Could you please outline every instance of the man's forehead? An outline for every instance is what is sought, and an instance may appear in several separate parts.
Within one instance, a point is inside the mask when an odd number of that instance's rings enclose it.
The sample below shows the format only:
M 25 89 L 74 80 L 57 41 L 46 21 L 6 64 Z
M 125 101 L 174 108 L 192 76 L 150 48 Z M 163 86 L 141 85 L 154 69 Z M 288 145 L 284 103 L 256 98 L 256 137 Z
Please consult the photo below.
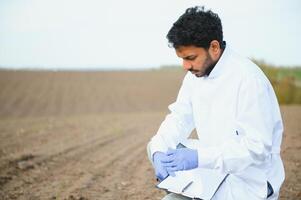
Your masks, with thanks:
M 175 49 L 177 56 L 182 58 L 202 53 L 204 50 L 204 48 L 198 47 L 191 45 L 189 46 L 179 46 L 179 47 Z

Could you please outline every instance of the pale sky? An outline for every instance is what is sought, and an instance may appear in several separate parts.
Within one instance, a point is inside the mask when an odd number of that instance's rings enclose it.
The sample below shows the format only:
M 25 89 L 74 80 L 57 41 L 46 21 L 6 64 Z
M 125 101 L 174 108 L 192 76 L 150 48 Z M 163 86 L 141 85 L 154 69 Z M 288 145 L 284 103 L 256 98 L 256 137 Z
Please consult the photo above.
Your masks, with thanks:
M 0 66 L 16 68 L 28 67 L 51 68 L 89 68 L 93 67 L 106 68 L 121 68 L 125 69 L 134 68 L 154 68 L 163 65 L 180 65 L 181 61 L 175 54 L 174 49 L 168 47 L 166 35 L 171 26 L 188 7 L 202 5 L 218 14 L 221 18 L 224 30 L 224 38 L 229 46 L 239 53 L 245 56 L 264 60 L 268 63 L 279 65 L 301 65 L 301 0 L 249 0 L 245 1 L 239 0 L 153 0 L 149 1 L 143 0 L 129 0 L 125 1 L 109 0 L 105 1 L 99 0 L 0 0 Z

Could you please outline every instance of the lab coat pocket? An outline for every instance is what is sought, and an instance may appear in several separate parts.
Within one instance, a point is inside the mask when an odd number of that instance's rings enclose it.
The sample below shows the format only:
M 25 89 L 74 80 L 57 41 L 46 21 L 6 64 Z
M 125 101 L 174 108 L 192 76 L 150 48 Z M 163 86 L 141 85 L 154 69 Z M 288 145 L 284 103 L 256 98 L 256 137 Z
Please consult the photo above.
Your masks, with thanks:
M 240 141 L 242 137 L 242 136 L 241 132 L 236 129 L 235 129 L 233 138 L 238 142 L 240 142 Z
M 242 152 L 241 143 L 242 136 L 238 133 L 237 133 L 236 129 L 229 129 L 227 137 L 228 138 L 224 138 L 224 140 L 221 145 L 221 150 L 223 157 L 223 170 L 228 173 L 235 173 L 245 168 L 245 162 L 241 159 L 245 153 L 246 152 Z
M 234 147 L 235 146 L 236 146 L 240 143 L 243 136 L 241 133 L 238 129 L 231 129 L 230 134 L 228 137 L 228 141 L 229 140 L 232 142 L 230 143 L 235 143 Z

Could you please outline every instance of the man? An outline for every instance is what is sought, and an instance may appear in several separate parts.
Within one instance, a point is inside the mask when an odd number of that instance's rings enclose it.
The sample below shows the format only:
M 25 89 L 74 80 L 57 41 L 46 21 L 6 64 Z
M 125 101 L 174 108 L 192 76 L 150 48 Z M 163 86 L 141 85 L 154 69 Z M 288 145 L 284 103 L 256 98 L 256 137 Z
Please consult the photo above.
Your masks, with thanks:
M 223 40 L 223 34 L 221 21 L 217 14 L 204 10 L 204 7 L 187 8 L 185 13 L 174 23 L 167 36 L 169 42 L 175 49 L 177 56 L 183 60 L 183 67 L 187 72 L 175 102 L 169 106 L 170 112 L 162 123 L 157 133 L 148 144 L 148 155 L 154 167 L 157 178 L 161 181 L 176 171 L 193 169 L 198 167 L 202 168 L 217 169 L 229 175 L 218 190 L 212 199 L 240 200 L 278 199 L 280 187 L 284 180 L 284 172 L 283 165 L 280 155 L 280 148 L 283 130 L 283 126 L 278 103 L 272 86 L 262 71 L 251 61 L 240 56 L 230 49 Z M 186 148 L 176 148 L 180 143 L 184 144 L 194 128 L 199 138 L 194 146 Z M 180 195 L 170 193 L 164 197 L 164 200 L 171 199 L 189 199 Z

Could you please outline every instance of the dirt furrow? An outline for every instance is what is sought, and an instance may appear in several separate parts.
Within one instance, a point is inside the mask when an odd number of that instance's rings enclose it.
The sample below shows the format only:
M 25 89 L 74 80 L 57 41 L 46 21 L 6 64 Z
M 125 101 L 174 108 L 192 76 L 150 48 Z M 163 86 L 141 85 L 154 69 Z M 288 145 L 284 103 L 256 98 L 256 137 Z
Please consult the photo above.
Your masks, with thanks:
M 104 148 L 100 148 L 98 152 L 93 153 L 89 151 L 89 157 L 93 158 L 92 162 L 88 160 L 84 159 L 80 162 L 76 163 L 75 168 L 79 170 L 79 168 L 88 170 L 85 172 L 81 171 L 81 172 L 76 171 L 71 173 L 68 171 L 69 176 L 64 176 L 60 179 L 66 181 L 66 178 L 69 177 L 70 181 L 69 184 L 64 186 L 65 190 L 60 190 L 56 192 L 59 198 L 69 197 L 71 192 L 78 188 L 84 188 L 90 185 L 98 177 L 104 177 L 107 170 L 111 173 L 115 168 L 115 164 L 118 160 L 122 160 L 129 152 L 135 149 L 139 146 L 141 146 L 141 142 L 133 146 L 129 145 L 126 149 L 119 148 L 124 144 L 129 143 L 135 138 L 133 134 L 133 137 L 123 137 L 123 140 L 115 140 L 111 145 Z M 63 175 L 63 173 L 59 171 L 58 175 Z M 70 165 L 65 169 L 70 170 Z M 101 187 L 99 191 L 101 194 Z M 83 177 L 79 179 L 78 177 Z M 61 178 L 55 177 L 59 179 Z
M 89 145 L 82 147 L 80 153 L 72 154 L 71 156 L 62 154 L 58 159 L 59 160 L 50 161 L 34 169 L 26 171 L 18 177 L 20 183 L 18 187 L 14 187 L 11 192 L 15 195 L 21 190 L 30 191 L 29 187 L 35 188 L 35 190 L 40 196 L 42 195 L 40 191 L 43 190 L 43 194 L 47 194 L 47 188 L 50 190 L 48 194 L 60 195 L 60 189 L 59 185 L 63 185 L 64 190 L 75 180 L 84 172 L 80 169 L 86 169 L 89 173 L 93 173 L 93 165 L 97 166 L 99 163 L 102 167 L 111 163 L 116 159 L 117 159 L 115 151 L 118 152 L 124 153 L 124 151 L 117 149 L 113 149 L 116 147 L 120 147 L 126 140 L 128 143 L 135 138 L 135 134 L 124 134 L 103 143 L 96 143 L 96 145 Z M 48 184 L 52 182 L 59 184 L 57 185 L 53 185 L 50 188 Z M 17 194 L 17 198 L 22 198 L 23 194 L 22 192 L 19 197 Z M 14 185 L 16 185 L 17 180 L 14 180 Z M 9 184 L 5 187 L 9 189 Z M 37 181 L 40 184 L 36 185 Z M 28 179 L 30 181 L 23 181 Z M 30 194 L 26 193 L 25 196 Z
M 120 182 L 121 173 L 127 173 L 126 167 L 120 167 L 122 162 L 122 166 L 127 165 L 131 162 L 133 162 L 134 158 L 138 156 L 141 152 L 141 148 L 145 142 L 143 141 L 135 141 L 135 143 L 126 147 L 126 148 L 122 149 L 122 147 L 117 150 L 110 157 L 106 159 L 106 162 L 99 163 L 90 167 L 91 174 L 86 175 L 81 178 L 67 190 L 65 190 L 62 196 L 66 198 L 73 196 L 78 198 L 83 197 L 89 199 L 109 199 L 108 197 L 104 198 L 105 193 L 109 191 L 113 191 L 114 189 L 118 189 Z M 94 195 L 91 195 L 90 191 L 95 191 Z M 109 195 L 114 195 L 115 193 L 113 192 Z M 110 198 L 115 199 L 114 196 Z
M 75 159 L 81 157 L 89 152 L 90 154 L 99 148 L 99 147 L 104 146 L 109 144 L 115 140 L 121 139 L 126 135 L 116 136 L 109 132 L 108 134 L 101 136 L 93 138 L 87 142 L 74 145 L 67 147 L 67 146 L 62 150 L 56 153 L 49 155 L 42 155 L 24 154 L 17 158 L 13 160 L 9 160 L 0 166 L 1 174 L 2 176 L 7 177 L 14 175 L 22 175 L 23 170 L 17 165 L 24 160 L 23 158 L 28 156 L 32 158 L 28 161 L 29 163 L 30 169 L 34 167 L 38 167 L 42 165 L 46 165 L 51 162 L 53 164 L 49 166 L 55 167 L 54 164 L 59 166 L 60 165 L 68 159 Z M 12 179 L 5 179 L 5 181 L 2 181 L 2 186 Z M 49 170 L 49 167 L 46 169 Z
M 104 138 L 113 136 L 112 132 L 119 131 L 117 128 L 111 130 L 109 125 L 113 123 L 111 117 L 99 117 L 95 120 L 92 115 L 84 120 L 90 123 L 84 127 L 80 127 L 77 121 L 72 120 L 68 121 L 63 118 L 61 119 L 51 119 L 37 120 L 33 123 L 26 121 L 20 121 L 16 120 L 15 123 L 7 124 L 8 129 L 2 129 L 1 139 L 0 143 L 2 151 L 7 153 L 1 157 L 1 161 L 6 160 L 14 160 L 20 158 L 25 154 L 46 155 L 59 153 L 62 152 L 63 154 L 65 149 L 69 149 L 81 145 L 85 145 L 90 142 L 94 143 Z M 20 128 L 15 128 L 9 127 L 19 123 Z

